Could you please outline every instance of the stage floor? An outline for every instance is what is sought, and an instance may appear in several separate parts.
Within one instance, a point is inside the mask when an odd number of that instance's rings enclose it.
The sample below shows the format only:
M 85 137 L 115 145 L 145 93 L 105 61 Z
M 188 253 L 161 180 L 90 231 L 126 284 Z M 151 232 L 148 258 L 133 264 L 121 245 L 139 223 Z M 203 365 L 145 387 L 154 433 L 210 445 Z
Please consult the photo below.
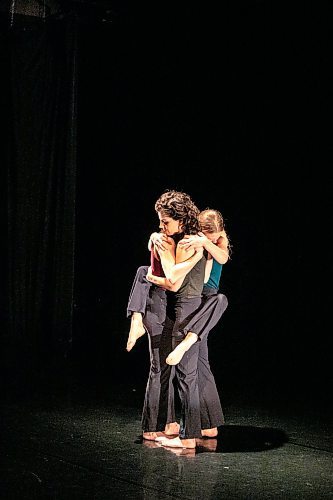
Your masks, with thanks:
M 129 385 L 113 387 L 99 393 L 79 382 L 58 390 L 51 387 L 35 394 L 5 399 L 2 404 L 1 486 L 3 499 L 106 500 L 111 499 L 274 499 L 333 499 L 332 418 L 317 407 L 305 412 L 303 407 L 293 408 L 287 405 L 263 405 L 258 402 L 252 403 L 250 397 L 244 403 L 238 397 L 228 399 L 224 406 L 226 425 L 220 428 L 218 439 L 203 439 L 195 451 L 165 448 L 153 442 L 142 441 L 140 422 L 143 388 L 134 388 Z

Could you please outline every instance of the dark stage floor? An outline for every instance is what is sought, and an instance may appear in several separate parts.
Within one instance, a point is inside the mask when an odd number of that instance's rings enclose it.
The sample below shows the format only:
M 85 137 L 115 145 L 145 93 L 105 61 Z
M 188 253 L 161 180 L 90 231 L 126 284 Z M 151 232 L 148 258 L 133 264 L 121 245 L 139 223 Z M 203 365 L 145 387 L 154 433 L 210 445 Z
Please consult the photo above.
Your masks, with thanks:
M 92 388 L 77 381 L 57 390 L 51 387 L 26 398 L 7 398 L 2 405 L 1 486 L 3 499 L 166 499 L 174 498 L 193 499 L 310 499 L 333 498 L 333 472 L 331 430 L 331 417 L 318 407 L 307 410 L 301 405 L 294 407 L 283 404 L 261 404 L 257 398 L 242 399 L 229 397 L 224 405 L 226 424 L 220 431 L 218 439 L 204 439 L 195 451 L 171 450 L 141 439 L 140 422 L 143 387 L 133 389 L 133 385 L 127 384 L 121 387 L 109 387 L 97 395 Z

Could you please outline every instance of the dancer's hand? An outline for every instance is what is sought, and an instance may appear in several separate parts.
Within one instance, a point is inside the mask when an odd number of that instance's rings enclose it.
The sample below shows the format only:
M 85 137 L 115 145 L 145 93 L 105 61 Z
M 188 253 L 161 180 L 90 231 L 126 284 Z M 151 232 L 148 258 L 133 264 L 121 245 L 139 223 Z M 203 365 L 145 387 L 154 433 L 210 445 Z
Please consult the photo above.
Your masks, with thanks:
M 163 233 L 159 233 L 155 232 L 151 234 L 150 238 L 150 242 L 155 246 L 158 251 L 163 251 L 167 249 L 168 247 L 168 237 Z
M 207 239 L 205 235 L 201 232 L 196 235 L 186 235 L 183 239 L 179 241 L 178 245 L 187 251 L 191 249 L 195 250 L 199 248 L 203 248 Z

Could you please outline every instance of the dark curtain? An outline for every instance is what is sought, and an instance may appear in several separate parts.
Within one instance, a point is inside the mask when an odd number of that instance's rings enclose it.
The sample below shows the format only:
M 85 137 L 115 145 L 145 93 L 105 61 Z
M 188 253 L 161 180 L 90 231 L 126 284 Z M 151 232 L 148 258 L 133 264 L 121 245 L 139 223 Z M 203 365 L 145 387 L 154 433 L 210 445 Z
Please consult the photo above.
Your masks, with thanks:
M 67 368 L 72 337 L 75 246 L 76 166 L 77 34 L 76 20 L 52 20 L 15 19 L 9 31 L 11 95 L 10 130 L 10 146 L 8 166 L 8 294 L 9 300 L 7 356 L 8 371 L 14 380 L 46 380 L 48 376 L 60 375 Z

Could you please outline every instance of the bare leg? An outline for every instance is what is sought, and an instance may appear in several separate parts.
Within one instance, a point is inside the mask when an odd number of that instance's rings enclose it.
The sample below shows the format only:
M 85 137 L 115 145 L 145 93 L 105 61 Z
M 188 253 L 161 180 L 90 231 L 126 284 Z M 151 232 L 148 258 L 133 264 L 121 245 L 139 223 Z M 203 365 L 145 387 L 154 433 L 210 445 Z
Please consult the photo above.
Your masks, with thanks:
M 137 312 L 133 312 L 131 316 L 131 325 L 127 343 L 126 350 L 129 352 L 134 346 L 138 338 L 139 338 L 145 334 L 146 332 L 142 319 L 142 314 Z
M 189 332 L 186 336 L 184 340 L 178 344 L 176 348 L 170 353 L 166 359 L 166 363 L 170 365 L 174 365 L 178 364 L 181 360 L 186 351 L 197 341 L 198 337 L 195 333 L 191 332 Z

